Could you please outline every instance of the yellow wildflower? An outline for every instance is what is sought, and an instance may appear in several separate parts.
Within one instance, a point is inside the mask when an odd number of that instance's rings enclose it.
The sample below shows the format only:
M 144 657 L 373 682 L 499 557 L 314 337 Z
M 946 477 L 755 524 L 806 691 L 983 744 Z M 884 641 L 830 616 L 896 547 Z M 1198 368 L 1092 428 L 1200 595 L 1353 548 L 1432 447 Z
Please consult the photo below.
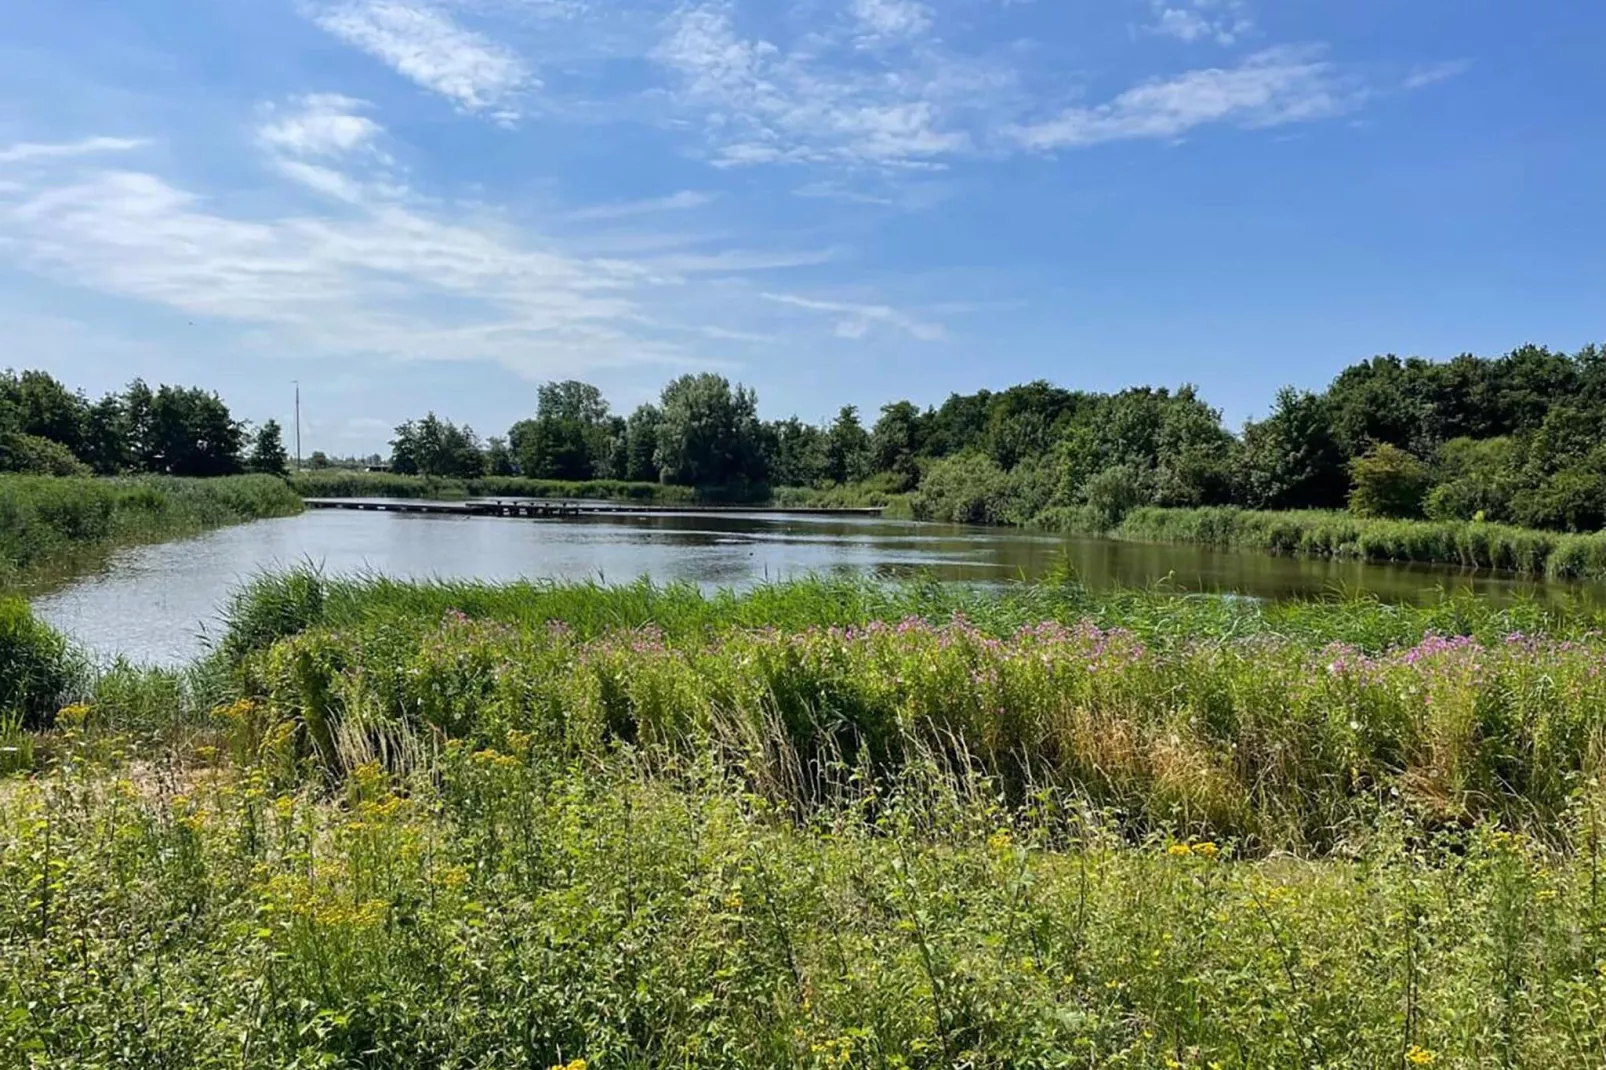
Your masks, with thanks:
M 1191 849 L 1193 853 L 1206 858 L 1215 858 L 1219 852 L 1219 849 L 1215 843 L 1208 841 L 1204 841 L 1199 843 L 1194 844 Z
M 1174 857 L 1183 857 L 1189 855 L 1191 850 L 1187 844 L 1178 843 L 1170 845 L 1167 849 L 1167 853 Z
M 1406 1053 L 1406 1060 L 1413 1065 L 1424 1066 L 1433 1064 L 1437 1058 L 1437 1053 L 1413 1044 Z

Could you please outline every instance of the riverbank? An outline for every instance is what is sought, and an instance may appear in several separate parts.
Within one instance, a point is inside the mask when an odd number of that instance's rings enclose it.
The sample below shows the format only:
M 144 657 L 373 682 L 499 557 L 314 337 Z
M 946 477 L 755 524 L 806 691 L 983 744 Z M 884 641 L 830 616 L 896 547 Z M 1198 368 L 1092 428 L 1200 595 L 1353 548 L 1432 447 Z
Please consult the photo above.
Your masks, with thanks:
M 606 480 L 577 482 L 529 479 L 521 477 L 485 477 L 471 480 L 348 471 L 304 471 L 292 477 L 289 485 L 303 498 L 382 498 L 453 501 L 479 497 L 538 498 L 630 502 L 659 505 L 689 504 L 725 501 L 740 502 L 740 499 L 701 493 L 688 487 Z M 767 489 L 759 497 L 767 500 Z
M 113 479 L 0 475 L 0 591 L 27 585 L 45 576 L 74 571 L 119 546 L 180 538 L 225 525 L 298 514 L 303 509 L 299 497 L 283 480 L 268 476 L 243 476 L 203 479 L 156 477 Z
M 1601 903 L 1606 642 L 1592 613 L 1459 599 L 1416 608 L 1360 600 L 1269 604 L 1051 584 L 995 590 L 814 580 L 710 596 L 690 587 L 436 584 L 330 579 L 306 571 L 261 579 L 238 597 L 215 656 L 185 673 L 108 672 L 79 681 L 53 731 L 38 736 L 36 776 L 0 784 L 0 990 L 31 993 L 24 1013 L 0 1017 L 0 1045 L 61 1063 L 116 1049 L 129 1065 L 264 1067 L 285 1065 L 972 1066 L 1094 1065 L 1247 1067 L 1520 1064 L 1586 1068 L 1606 1060 L 1606 903 Z
M 1189 544 L 1281 554 L 1361 560 L 1377 563 L 1414 563 L 1506 571 L 1529 576 L 1566 580 L 1606 580 L 1606 533 L 1572 535 L 1475 521 L 1436 521 L 1366 519 L 1335 511 L 1264 512 L 1227 507 L 1188 509 L 1144 507 L 1132 510 L 1112 528 L 1086 510 L 1049 510 L 1030 526 L 1057 532 L 1150 542 Z

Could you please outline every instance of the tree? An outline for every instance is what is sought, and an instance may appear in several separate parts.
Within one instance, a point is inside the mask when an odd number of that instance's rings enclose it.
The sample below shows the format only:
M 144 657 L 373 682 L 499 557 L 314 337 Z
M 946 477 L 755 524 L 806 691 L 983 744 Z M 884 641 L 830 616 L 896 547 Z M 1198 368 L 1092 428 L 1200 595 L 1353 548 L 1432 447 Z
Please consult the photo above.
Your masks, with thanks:
M 145 440 L 142 444 L 142 467 L 147 471 L 180 476 L 205 477 L 233 474 L 240 471 L 244 434 L 243 429 L 217 395 L 193 388 L 177 388 L 163 385 L 149 399 Z
M 870 457 L 870 439 L 859 420 L 857 408 L 850 405 L 842 408 L 827 435 L 826 448 L 826 476 L 832 483 L 843 484 L 858 482 L 868 476 Z
M 734 390 L 724 377 L 706 373 L 679 377 L 664 388 L 661 403 L 662 416 L 656 458 L 663 482 L 692 486 L 723 487 L 758 484 L 766 479 L 755 393 L 739 384 Z
M 135 465 L 137 459 L 134 454 L 124 399 L 115 394 L 107 394 L 88 410 L 85 425 L 85 437 L 82 456 L 98 475 L 114 475 Z
M 917 460 L 923 447 L 924 429 L 921 411 L 908 400 L 885 405 L 871 435 L 870 462 L 873 471 L 888 473 L 895 477 L 895 490 L 909 490 L 919 481 L 919 471 Z
M 74 393 L 46 372 L 35 370 L 26 370 L 18 374 L 10 371 L 0 374 L 0 394 L 7 398 L 17 430 L 24 434 L 56 442 L 75 455 L 83 451 L 85 428 L 89 406 L 82 396 Z
M 327 454 L 323 451 L 315 449 L 308 459 L 307 465 L 310 469 L 318 471 L 327 470 L 335 466 Z
M 608 464 L 611 433 L 608 406 L 596 386 L 571 380 L 544 384 L 538 391 L 538 411 L 535 419 L 520 421 L 509 432 L 511 448 L 523 473 L 530 477 L 582 481 L 597 478 Z
M 826 434 L 818 428 L 793 416 L 786 420 L 772 423 L 765 428 L 765 448 L 768 458 L 767 467 L 770 479 L 776 486 L 791 487 L 810 487 L 827 480 Z
M 269 419 L 256 432 L 251 453 L 246 466 L 250 472 L 286 477 L 289 473 L 288 456 L 283 443 L 281 425 L 275 420 Z
M 625 445 L 623 467 L 620 478 L 629 481 L 655 483 L 659 482 L 660 472 L 656 457 L 658 448 L 659 430 L 662 423 L 662 413 L 656 406 L 645 404 L 638 407 L 627 420 L 625 432 Z
M 1247 423 L 1243 438 L 1243 470 L 1240 483 L 1244 504 L 1264 509 L 1338 508 L 1345 502 L 1348 482 L 1343 455 L 1333 435 L 1326 403 L 1314 394 L 1285 387 L 1278 392 L 1273 411 L 1264 421 Z
M 507 440 L 493 435 L 488 441 L 486 447 L 486 468 L 489 475 L 499 477 L 515 476 L 517 470 L 512 452 L 509 448 Z
M 460 428 L 431 411 L 421 420 L 407 422 L 397 427 L 392 442 L 392 469 L 399 474 L 411 474 L 445 478 L 474 478 L 484 474 L 485 458 L 476 435 L 467 424 Z
M 1385 443 L 1376 446 L 1351 463 L 1352 488 L 1349 501 L 1350 510 L 1358 517 L 1415 518 L 1422 514 L 1423 503 L 1431 482 L 1429 471 L 1416 457 L 1391 444 Z

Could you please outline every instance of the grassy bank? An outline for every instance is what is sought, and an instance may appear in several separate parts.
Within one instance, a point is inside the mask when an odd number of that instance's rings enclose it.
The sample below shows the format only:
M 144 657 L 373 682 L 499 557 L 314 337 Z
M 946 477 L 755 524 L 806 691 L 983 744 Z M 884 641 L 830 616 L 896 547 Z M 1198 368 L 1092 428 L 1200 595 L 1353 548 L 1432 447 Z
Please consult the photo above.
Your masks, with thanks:
M 1588 613 L 1460 600 L 1397 608 L 1363 600 L 1265 604 L 1054 584 L 993 591 L 807 580 L 724 596 L 653 586 L 411 584 L 300 573 L 264 578 L 239 596 L 218 655 L 183 674 L 110 669 L 68 680 L 54 731 L 33 737 L 35 775 L 0 782 L 0 1046 L 24 1066 L 213 1067 L 936 1067 L 1599 1066 L 1606 1057 L 1606 800 L 1599 783 L 1606 752 L 1606 642 Z
M 0 475 L 0 589 L 26 583 L 42 574 L 66 569 L 119 545 L 178 538 L 228 524 L 296 514 L 302 509 L 299 497 L 281 480 L 267 476 L 246 476 L 201 480 L 149 477 L 126 479 L 67 478 Z
M 1346 513 L 1317 511 L 1263 512 L 1230 508 L 1173 509 L 1146 507 L 1132 510 L 1113 528 L 1103 528 L 1089 511 L 1056 510 L 1039 518 L 1039 525 L 1053 529 L 1147 541 L 1189 543 L 1275 553 L 1358 559 L 1377 562 L 1408 562 L 1503 570 L 1558 579 L 1606 579 L 1606 534 L 1571 535 L 1479 522 L 1387 520 L 1361 519 Z

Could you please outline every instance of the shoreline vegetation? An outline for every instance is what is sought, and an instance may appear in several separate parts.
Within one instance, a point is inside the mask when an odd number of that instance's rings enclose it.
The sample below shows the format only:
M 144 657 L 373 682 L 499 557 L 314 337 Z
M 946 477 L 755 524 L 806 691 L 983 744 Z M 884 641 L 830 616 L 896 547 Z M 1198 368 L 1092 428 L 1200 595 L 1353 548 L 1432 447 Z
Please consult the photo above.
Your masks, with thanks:
M 0 684 L 28 675 L 39 684 L 0 736 L 12 776 L 0 785 L 0 1047 L 31 1065 L 133 1066 L 986 1067 L 1546 1066 L 1587 1069 L 1606 1061 L 1605 648 L 1598 610 L 1454 598 L 1415 608 L 1361 599 L 1260 604 L 1141 591 L 1092 592 L 1066 579 L 987 592 L 960 586 L 809 579 L 720 594 L 652 585 L 414 583 L 297 571 L 262 577 L 238 592 L 216 651 L 182 672 L 86 666 L 21 608 L 0 622 Z
M 230 476 L 205 479 L 153 476 L 112 478 L 0 475 L 0 591 L 24 587 L 49 576 L 95 562 L 117 547 L 182 538 L 227 525 L 301 513 L 301 500 L 281 478 L 265 475 Z

